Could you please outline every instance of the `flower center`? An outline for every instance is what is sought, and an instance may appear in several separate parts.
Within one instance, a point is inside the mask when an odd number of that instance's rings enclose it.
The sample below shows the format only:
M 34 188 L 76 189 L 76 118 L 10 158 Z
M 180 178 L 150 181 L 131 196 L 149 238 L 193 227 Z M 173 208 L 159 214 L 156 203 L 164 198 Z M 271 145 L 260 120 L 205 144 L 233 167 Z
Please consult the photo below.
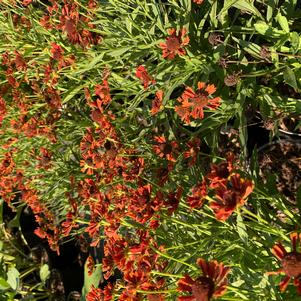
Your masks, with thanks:
M 209 301 L 211 298 L 213 294 L 214 290 L 214 283 L 212 279 L 208 277 L 202 276 L 200 276 L 192 286 L 192 291 L 193 295 L 196 299 L 196 301 Z
M 229 176 L 228 163 L 226 162 L 222 163 L 221 163 L 217 166 L 216 173 L 218 177 L 226 179 Z
M 284 256 L 284 257 L 282 260 L 283 271 L 285 272 L 287 276 L 292 277 L 296 277 L 301 276 L 301 253 L 295 252 L 291 252 Z
M 172 153 L 172 145 L 169 143 L 165 143 L 167 144 L 162 145 L 161 150 L 165 155 Z
M 181 44 L 180 43 L 179 39 L 176 37 L 168 37 L 166 41 L 167 49 L 171 51 L 174 51 L 179 49 Z

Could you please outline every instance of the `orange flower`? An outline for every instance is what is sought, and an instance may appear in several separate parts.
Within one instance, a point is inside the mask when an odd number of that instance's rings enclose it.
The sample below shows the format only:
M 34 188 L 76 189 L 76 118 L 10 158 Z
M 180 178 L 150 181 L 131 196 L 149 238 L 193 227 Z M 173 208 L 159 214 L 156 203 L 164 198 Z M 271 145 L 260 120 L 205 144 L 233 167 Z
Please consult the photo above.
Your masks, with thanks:
M 227 161 L 224 161 L 218 164 L 212 164 L 210 173 L 208 173 L 206 177 L 209 181 L 210 182 L 209 187 L 213 189 L 220 187 L 221 184 L 226 185 L 227 181 L 227 180 L 230 175 L 234 170 L 233 162 L 234 160 L 234 154 L 230 152 L 227 156 Z
M 216 91 L 216 87 L 212 84 L 208 85 L 202 82 L 198 82 L 198 88 L 195 92 L 191 87 L 186 87 L 186 88 L 181 97 L 176 100 L 182 105 L 175 107 L 175 110 L 182 120 L 186 123 L 190 124 L 190 118 L 197 119 L 204 119 L 204 108 L 215 109 L 219 107 L 221 99 L 220 97 L 210 98 L 211 95 Z
M 155 98 L 152 103 L 152 105 L 151 114 L 154 115 L 158 113 L 162 108 L 163 107 L 162 103 L 163 99 L 163 92 L 162 90 L 158 90 L 156 93 Z
M 0 127 L 2 126 L 2 122 L 4 119 L 7 112 L 6 107 L 6 103 L 4 99 L 0 96 Z
M 110 282 L 104 289 L 98 288 L 96 288 L 93 284 L 91 287 L 89 292 L 87 293 L 86 298 L 87 301 L 109 301 L 113 299 L 112 293 L 113 287 L 113 286 Z
M 195 165 L 197 160 L 198 155 L 200 150 L 200 142 L 201 142 L 199 138 L 193 138 L 193 139 L 187 142 L 186 144 L 188 147 L 188 148 L 183 154 L 184 158 L 187 159 L 189 158 L 188 166 L 191 167 Z
M 210 203 L 210 208 L 214 211 L 216 219 L 221 220 L 219 221 L 224 221 L 229 218 L 231 214 L 235 211 L 236 208 L 242 206 L 245 202 L 246 199 L 253 190 L 254 186 L 252 181 L 245 179 L 241 178 L 239 174 L 233 174 L 227 182 L 227 186 L 221 183 L 219 187 L 216 188 L 216 192 L 215 201 Z
M 160 47 L 163 51 L 163 55 L 162 53 L 163 58 L 172 59 L 177 55 L 182 56 L 186 54 L 186 52 L 184 48 L 183 47 L 189 44 L 189 38 L 188 36 L 184 37 L 187 31 L 183 28 L 182 28 L 177 35 L 176 29 L 172 28 L 167 30 L 169 37 L 166 38 L 166 42 L 164 44 L 163 42 L 159 44 Z
M 59 45 L 53 42 L 51 44 L 52 48 L 51 49 L 52 59 L 59 61 L 63 58 L 63 54 L 64 52 L 63 48 Z
M 141 65 L 139 66 L 138 66 L 136 70 L 136 74 L 135 74 L 137 78 L 139 78 L 142 82 L 145 90 L 146 89 L 147 89 L 149 85 L 150 81 L 153 84 L 157 83 L 156 82 L 148 73 L 145 67 Z
M 102 108 L 102 105 L 106 105 L 110 103 L 111 101 L 110 88 L 107 79 L 104 79 L 101 85 L 99 84 L 98 83 L 95 87 L 95 94 L 100 98 L 96 100 L 96 106 L 94 104 L 94 107 L 97 107 L 100 109 Z M 93 106 L 93 103 L 90 104 Z
M 301 246 L 301 234 L 298 235 L 296 232 L 290 234 L 290 237 L 292 245 L 292 252 L 287 252 L 281 242 L 276 243 L 273 247 L 271 251 L 275 257 L 281 261 L 282 268 L 277 271 L 273 272 L 268 272 L 267 275 L 283 273 L 286 275 L 279 284 L 281 293 L 285 291 L 291 279 L 294 279 L 294 284 L 297 288 L 297 293 L 301 296 L 301 253 L 297 251 L 297 245 L 298 239 Z
M 199 183 L 192 188 L 192 195 L 191 195 L 187 197 L 187 201 L 190 207 L 193 208 L 197 208 L 197 209 L 201 208 L 206 200 L 207 192 L 206 180 L 204 179 Z
M 191 294 L 187 296 L 182 296 L 178 297 L 178 301 L 209 301 L 213 298 L 216 298 L 223 295 L 227 289 L 227 275 L 230 271 L 229 268 L 224 266 L 223 263 L 219 263 L 216 261 L 212 261 L 206 262 L 203 258 L 198 258 L 197 263 L 200 267 L 202 271 L 203 275 L 194 280 L 188 275 L 186 275 L 178 281 L 178 290 L 184 292 L 188 292 Z
M 177 151 L 178 147 L 178 145 L 176 141 L 172 141 L 170 142 L 165 139 L 164 135 L 162 136 L 158 136 L 154 137 L 154 139 L 158 144 L 153 146 L 153 149 L 155 153 L 159 155 L 160 158 L 165 158 L 169 161 L 174 162 L 176 162 L 176 158 L 175 155 Z

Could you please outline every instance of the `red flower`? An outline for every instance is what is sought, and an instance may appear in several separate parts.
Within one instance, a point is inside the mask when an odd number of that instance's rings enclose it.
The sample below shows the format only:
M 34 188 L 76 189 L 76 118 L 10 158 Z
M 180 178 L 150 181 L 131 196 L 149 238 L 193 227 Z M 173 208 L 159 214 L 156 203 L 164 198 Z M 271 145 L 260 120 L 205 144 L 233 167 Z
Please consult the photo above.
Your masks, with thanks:
M 190 158 L 191 158 L 188 163 L 188 166 L 191 167 L 195 165 L 197 160 L 197 157 L 199 153 L 200 149 L 200 139 L 198 138 L 194 138 L 185 144 L 188 146 L 188 150 L 184 151 L 183 155 L 185 159 Z
M 273 272 L 269 272 L 266 274 L 276 274 L 283 273 L 286 275 L 279 284 L 281 292 L 285 291 L 291 279 L 294 279 L 294 284 L 297 288 L 297 293 L 301 296 L 301 253 L 297 251 L 297 245 L 298 239 L 301 246 L 301 234 L 291 233 L 290 237 L 292 245 L 292 252 L 287 252 L 281 242 L 276 243 L 271 250 L 274 256 L 281 261 L 282 268 L 277 271 Z
M 27 67 L 27 65 L 24 59 L 20 53 L 16 51 L 14 51 L 15 56 L 16 54 L 15 60 L 14 62 L 17 70 L 22 71 L 26 71 Z
M 4 99 L 0 96 L 0 127 L 2 126 L 2 122 L 4 119 L 7 112 L 6 107 L 6 103 Z
M 141 65 L 139 66 L 138 66 L 136 70 L 136 74 L 135 74 L 137 78 L 139 78 L 142 82 L 145 90 L 146 89 L 147 89 L 149 85 L 150 81 L 153 84 L 157 83 L 156 82 L 148 73 L 145 67 Z
M 196 185 L 192 188 L 192 195 L 187 197 L 187 201 L 190 207 L 193 208 L 197 208 L 197 209 L 201 208 L 206 200 L 207 192 L 207 188 L 205 179 L 203 179 L 203 181 Z
M 198 4 L 202 4 L 203 0 L 193 0 L 194 3 Z
M 51 47 L 52 58 L 55 60 L 60 61 L 63 57 L 64 50 L 63 50 L 61 46 L 53 42 L 51 43 L 52 49 Z
M 27 6 L 32 3 L 32 0 L 23 0 L 22 4 L 25 6 Z
M 225 186 L 222 184 L 215 190 L 216 192 L 215 201 L 210 203 L 210 208 L 214 211 L 216 219 L 221 221 L 225 221 L 234 212 L 236 208 L 242 206 L 249 195 L 253 190 L 254 186 L 252 181 L 245 179 L 241 178 L 239 174 L 233 174 L 230 179 L 227 183 L 229 187 Z
M 182 56 L 186 54 L 186 52 L 184 48 L 183 47 L 189 44 L 189 38 L 188 36 L 184 37 L 187 31 L 183 28 L 182 28 L 177 35 L 176 29 L 172 28 L 167 30 L 169 37 L 166 38 L 166 42 L 164 44 L 163 42 L 159 44 L 161 49 L 163 50 L 163 58 L 172 59 L 178 54 L 178 55 Z
M 92 103 L 91 106 L 96 107 L 97 107 L 101 110 L 103 104 L 105 105 L 110 103 L 111 102 L 111 98 L 109 85 L 107 79 L 104 79 L 102 85 L 98 84 L 95 87 L 95 94 L 100 98 L 95 101 L 98 103 Z
M 229 272 L 229 267 L 224 267 L 223 263 L 219 263 L 216 261 L 212 261 L 206 262 L 203 258 L 198 258 L 197 263 L 200 267 L 202 271 L 203 275 L 194 280 L 188 275 L 186 275 L 178 281 L 178 290 L 184 292 L 188 292 L 191 294 L 187 296 L 182 296 L 178 297 L 178 301 L 208 301 L 212 299 L 223 295 L 227 288 L 227 279 L 226 277 Z
M 112 292 L 113 288 L 112 284 L 108 284 L 104 289 L 96 288 L 95 288 L 93 284 L 90 289 L 90 290 L 86 296 L 86 300 L 89 301 L 109 301 L 113 299 Z
M 234 156 L 231 152 L 227 157 L 227 161 L 224 161 L 218 164 L 213 164 L 211 165 L 211 169 L 210 173 L 205 177 L 210 181 L 209 187 L 214 189 L 215 188 L 220 187 L 221 183 L 222 184 L 226 185 L 227 180 L 233 170 L 233 166 Z
M 163 99 L 163 92 L 162 90 L 158 90 L 156 93 L 155 98 L 152 103 L 152 105 L 151 114 L 154 115 L 158 113 L 163 107 L 162 103 Z
M 154 139 L 158 144 L 153 146 L 153 149 L 157 155 L 158 154 L 160 158 L 166 158 L 167 160 L 172 162 L 176 162 L 175 153 L 178 147 L 178 145 L 176 141 L 168 142 L 164 136 L 165 135 L 161 136 L 158 136 L 154 137 Z
M 195 92 L 191 87 L 187 87 L 181 97 L 177 99 L 181 105 L 175 107 L 175 110 L 182 120 L 186 123 L 190 123 L 190 118 L 197 119 L 204 119 L 204 108 L 215 109 L 219 107 L 221 99 L 220 97 L 210 98 L 211 95 L 216 91 L 216 87 L 212 84 L 213 85 L 207 85 L 202 82 L 198 82 L 198 88 Z

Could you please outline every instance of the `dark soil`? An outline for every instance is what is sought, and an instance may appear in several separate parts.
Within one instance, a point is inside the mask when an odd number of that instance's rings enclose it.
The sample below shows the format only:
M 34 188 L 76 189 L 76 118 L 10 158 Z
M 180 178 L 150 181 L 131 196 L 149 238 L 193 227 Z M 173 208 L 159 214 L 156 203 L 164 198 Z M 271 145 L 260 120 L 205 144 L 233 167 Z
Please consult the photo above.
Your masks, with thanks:
M 273 174 L 276 178 L 276 186 L 277 190 L 285 196 L 287 200 L 290 204 L 296 204 L 297 196 L 297 191 L 301 184 L 301 142 L 292 140 L 279 140 L 266 145 L 259 149 L 258 156 L 259 164 L 262 180 L 266 183 L 269 177 Z
M 279 126 L 279 130 L 283 130 L 281 131 L 286 134 L 293 135 L 301 136 L 301 116 L 299 115 L 291 115 L 293 116 L 283 118 L 280 122 Z

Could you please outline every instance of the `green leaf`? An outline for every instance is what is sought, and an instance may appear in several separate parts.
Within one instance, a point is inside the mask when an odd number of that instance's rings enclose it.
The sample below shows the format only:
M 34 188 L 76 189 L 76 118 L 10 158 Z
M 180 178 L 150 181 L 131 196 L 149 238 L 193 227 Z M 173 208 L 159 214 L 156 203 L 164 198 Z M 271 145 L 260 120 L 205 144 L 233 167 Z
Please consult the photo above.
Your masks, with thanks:
M 280 14 L 282 13 L 278 13 L 276 17 L 277 20 L 279 24 L 285 33 L 289 33 L 289 25 L 286 17 L 282 15 Z
M 47 280 L 50 274 L 49 265 L 47 264 L 43 264 L 41 267 L 39 272 L 41 281 L 44 282 Z
M 257 32 L 263 35 L 265 35 L 267 31 L 271 28 L 268 24 L 263 21 L 258 21 L 258 22 L 254 24 L 254 27 Z
M 292 87 L 297 93 L 298 91 L 298 87 L 296 78 L 295 74 L 291 68 L 287 67 L 283 74 L 284 79 L 285 83 L 286 83 Z
M 261 47 L 258 45 L 252 42 L 250 42 L 235 38 L 236 37 L 232 37 L 232 39 L 238 43 L 243 49 L 245 51 L 254 57 L 260 59 L 262 59 L 261 52 Z
M 301 101 L 297 101 L 295 105 L 295 109 L 297 114 L 301 114 Z
M 283 31 L 278 29 L 274 28 L 263 21 L 259 21 L 254 24 L 254 26 L 255 30 L 262 35 L 264 35 L 271 38 L 278 38 L 284 36 L 282 35 L 286 35 L 286 32 Z
M 236 224 L 237 228 L 238 234 L 242 241 L 246 244 L 248 243 L 248 237 L 247 230 L 240 213 L 238 213 L 237 216 L 237 226 Z
M 18 228 L 20 225 L 20 218 L 22 211 L 24 207 L 23 205 L 21 206 L 19 206 L 17 210 L 16 216 L 8 223 L 8 227 L 11 228 L 15 228 L 13 227 Z
M 15 267 L 10 267 L 7 273 L 7 282 L 11 287 L 12 289 L 16 290 L 18 288 L 19 284 L 19 277 L 20 273 L 19 272 Z
M 236 2 L 232 5 L 235 7 L 241 10 L 250 12 L 251 13 L 257 16 L 262 19 L 263 19 L 262 15 L 261 14 L 255 6 L 249 1 L 240 0 L 238 1 L 234 1 Z
M 80 86 L 73 87 L 66 92 L 66 95 L 62 101 L 63 104 L 67 103 L 70 100 L 80 91 L 83 89 L 84 85 L 78 85 Z
M 122 48 L 119 49 L 115 50 L 114 50 L 108 53 L 112 56 L 115 57 L 119 57 L 123 54 L 131 49 L 131 47 L 126 47 Z
M 104 280 L 103 279 L 102 268 L 101 264 L 96 264 L 93 273 L 90 275 L 89 276 L 88 269 L 88 258 L 85 263 L 84 270 L 84 285 L 82 289 L 82 294 L 81 301 L 85 301 L 86 294 L 88 293 L 91 288 L 92 284 L 94 287 L 98 287 L 99 283 Z
M 242 0 L 229 0 L 224 2 L 224 6 L 220 12 L 219 15 L 220 15 L 226 12 L 229 8 L 234 7 L 238 8 L 238 9 L 247 11 L 257 16 L 262 19 L 263 19 L 262 15 L 260 13 L 257 9 L 251 2 L 252 1 Z
M 6 262 L 12 261 L 15 260 L 15 257 L 5 253 L 1 252 L 0 253 L 0 258 L 4 260 Z
M 299 52 L 301 40 L 299 34 L 297 32 L 293 32 L 291 33 L 290 34 L 290 40 L 292 47 L 294 53 L 296 53 L 298 50 Z
M 7 282 L 6 280 L 1 277 L 0 280 L 0 290 L 5 290 L 10 288 L 10 286 Z

